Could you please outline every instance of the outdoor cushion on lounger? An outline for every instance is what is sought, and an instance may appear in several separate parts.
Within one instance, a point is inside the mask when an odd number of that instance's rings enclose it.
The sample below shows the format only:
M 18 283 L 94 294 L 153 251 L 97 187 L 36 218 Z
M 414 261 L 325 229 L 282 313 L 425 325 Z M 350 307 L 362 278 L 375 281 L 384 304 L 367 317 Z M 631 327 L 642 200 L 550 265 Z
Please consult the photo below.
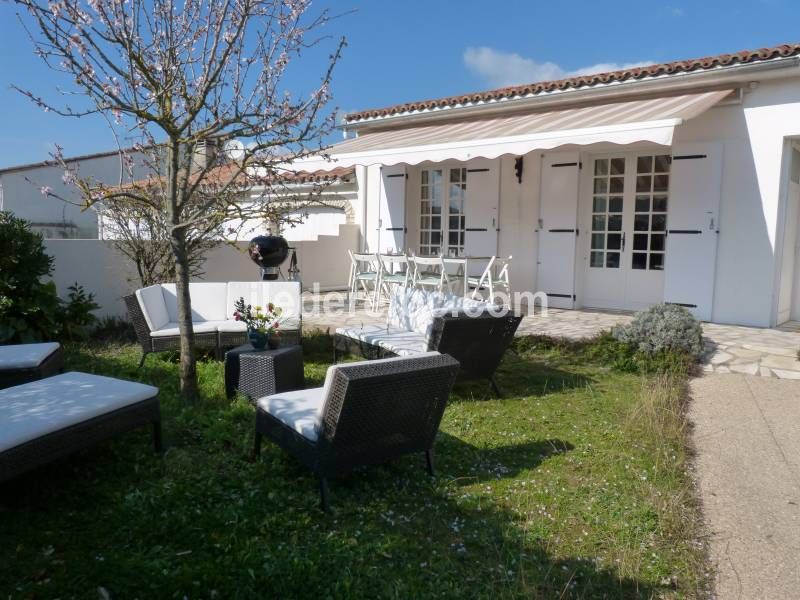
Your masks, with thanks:
M 0 481 L 24 471 L 138 425 L 153 424 L 157 450 L 160 446 L 160 414 L 156 387 L 108 377 L 76 372 L 68 372 L 44 379 L 0 390 Z
M 53 342 L 45 343 L 20 344 L 0 346 L 0 389 L 7 387 L 24 383 L 55 374 L 61 370 L 62 364 L 62 351 L 59 343 Z
M 374 346 L 382 348 L 398 356 L 407 356 L 426 352 L 428 348 L 428 342 L 425 335 L 417 332 L 377 325 L 369 325 L 362 327 L 344 327 L 336 329 L 336 334 Z

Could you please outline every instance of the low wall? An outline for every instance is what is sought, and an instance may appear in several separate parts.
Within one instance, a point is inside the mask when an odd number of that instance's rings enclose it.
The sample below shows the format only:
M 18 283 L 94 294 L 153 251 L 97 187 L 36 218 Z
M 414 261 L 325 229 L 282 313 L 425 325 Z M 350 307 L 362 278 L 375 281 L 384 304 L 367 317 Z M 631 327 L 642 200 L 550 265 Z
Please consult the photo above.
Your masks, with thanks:
M 93 292 L 100 308 L 97 312 L 98 316 L 126 316 L 126 311 L 121 298 L 139 287 L 138 278 L 132 263 L 114 248 L 114 242 L 94 239 L 45 239 L 46 252 L 55 258 L 53 279 L 61 296 L 66 297 L 69 286 L 77 281 L 89 292 Z M 296 249 L 303 289 L 311 289 L 316 282 L 322 290 L 346 288 L 350 264 L 346 250 L 358 248 L 359 230 L 358 225 L 340 225 L 338 236 L 320 236 L 317 240 L 293 242 L 292 246 Z M 238 242 L 235 247 L 223 245 L 209 252 L 206 258 L 203 275 L 198 281 L 258 281 L 259 271 L 246 254 L 247 242 Z M 283 267 L 284 274 L 288 267 L 288 261 Z

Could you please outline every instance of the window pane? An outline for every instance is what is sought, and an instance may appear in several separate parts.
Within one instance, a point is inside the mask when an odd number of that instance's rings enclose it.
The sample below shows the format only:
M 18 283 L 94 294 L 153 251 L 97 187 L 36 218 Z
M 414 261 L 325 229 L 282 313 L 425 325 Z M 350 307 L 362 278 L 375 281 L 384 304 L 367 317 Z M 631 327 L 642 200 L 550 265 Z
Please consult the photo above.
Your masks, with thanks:
M 441 217 L 437 216 L 436 217 L 432 217 L 431 222 L 431 228 L 437 230 L 441 229 Z
M 604 241 L 605 235 L 601 233 L 599 234 L 593 233 L 591 237 L 591 249 L 604 249 Z
M 621 213 L 623 209 L 623 198 L 618 196 L 609 198 L 609 212 L 614 213 Z
M 603 252 L 592 251 L 590 257 L 590 267 L 603 267 L 604 260 L 604 256 Z
M 617 250 L 621 249 L 621 234 L 608 234 L 607 239 L 607 248 L 611 250 Z
M 646 269 L 647 257 L 647 253 L 633 253 L 632 258 L 632 268 L 635 269 L 642 270 Z
M 660 253 L 651 253 L 650 256 L 650 264 L 649 268 L 652 270 L 663 270 L 664 266 L 664 255 Z
M 593 204 L 592 211 L 596 213 L 601 213 L 605 212 L 606 208 L 606 201 L 604 197 L 593 197 Z
M 420 243 L 426 245 L 430 244 L 430 234 L 427 232 L 421 232 L 420 237 Z
M 665 248 L 665 234 L 651 234 L 650 243 L 650 251 L 663 251 Z
M 421 189 L 421 199 L 423 200 L 427 200 L 429 196 L 429 190 L 427 186 L 423 186 Z
M 637 176 L 636 191 L 638 193 L 649 193 L 651 190 L 651 176 Z
M 620 252 L 606 252 L 606 268 L 619 268 L 620 264 Z
M 441 244 L 441 233 L 439 232 L 431 232 L 431 244 L 436 245 L 438 245 L 437 246 Z
M 594 180 L 594 193 L 607 193 L 607 180 L 603 178 L 598 178 Z
M 660 155 L 655 157 L 655 172 L 660 173 L 668 173 L 670 170 L 670 155 Z
M 605 231 L 605 216 L 601 215 L 597 215 L 592 217 L 592 231 Z
M 595 161 L 595 170 L 594 175 L 604 175 L 608 174 L 608 159 L 599 159 Z
M 624 187 L 624 178 L 620 177 L 612 177 L 610 180 L 610 193 L 619 194 L 623 193 Z
M 669 175 L 656 175 L 654 178 L 654 192 L 663 192 L 667 191 L 668 187 Z
M 649 228 L 649 214 L 636 214 L 634 217 L 634 231 L 647 231 Z
M 429 173 L 426 169 L 421 172 L 421 180 L 422 184 L 427 184 L 429 179 Z
M 637 173 L 641 174 L 644 173 L 650 173 L 652 170 L 653 156 L 641 156 L 637 158 Z
M 635 212 L 649 212 L 650 208 L 650 200 L 649 196 L 637 196 L 635 204 Z
M 666 215 L 653 215 L 652 220 L 652 231 L 666 231 Z
M 610 215 L 608 219 L 608 231 L 621 231 L 622 227 L 622 219 L 621 215 Z
M 648 234 L 634 234 L 633 249 L 636 250 L 642 250 L 647 251 L 647 244 Z
M 625 166 L 625 158 L 615 158 L 610 160 L 610 168 L 611 166 L 610 173 L 613 175 L 620 175 L 624 174 Z
M 448 226 L 450 230 L 455 230 L 459 229 L 459 224 L 460 220 L 458 216 L 449 216 Z
M 430 224 L 431 222 L 430 217 L 425 217 L 424 215 L 421 219 L 421 228 L 424 229 L 428 229 L 430 228 Z
M 459 236 L 457 231 L 451 231 L 448 235 L 448 240 L 449 244 L 454 245 L 458 245 L 459 243 Z
M 667 196 L 655 196 L 653 199 L 653 212 L 667 212 Z
M 450 182 L 457 183 L 461 182 L 460 181 L 460 169 L 451 169 L 450 172 Z

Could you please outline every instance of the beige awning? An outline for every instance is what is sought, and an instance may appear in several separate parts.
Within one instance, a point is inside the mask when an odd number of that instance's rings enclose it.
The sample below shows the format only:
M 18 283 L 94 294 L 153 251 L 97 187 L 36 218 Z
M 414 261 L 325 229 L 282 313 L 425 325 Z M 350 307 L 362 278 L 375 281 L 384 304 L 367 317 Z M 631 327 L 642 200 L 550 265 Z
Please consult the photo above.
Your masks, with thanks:
M 701 114 L 730 94 L 731 90 L 698 93 L 627 101 L 550 111 L 368 132 L 356 138 L 332 146 L 329 150 L 336 166 L 414 164 L 429 161 L 458 160 L 465 161 L 475 157 L 496 158 L 503 155 L 522 155 L 532 151 L 573 145 L 584 146 L 602 142 L 623 145 L 639 142 L 649 142 L 666 146 L 671 146 L 674 128 L 685 121 Z

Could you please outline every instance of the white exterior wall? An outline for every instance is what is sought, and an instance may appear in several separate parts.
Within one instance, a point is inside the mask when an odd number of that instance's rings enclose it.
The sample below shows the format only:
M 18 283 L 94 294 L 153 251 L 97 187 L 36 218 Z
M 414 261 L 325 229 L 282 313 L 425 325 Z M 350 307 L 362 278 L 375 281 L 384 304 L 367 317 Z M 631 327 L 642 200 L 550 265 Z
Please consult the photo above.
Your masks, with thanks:
M 121 298 L 139 287 L 135 271 L 130 261 L 115 250 L 113 242 L 101 240 L 72 240 L 54 239 L 45 241 L 46 252 L 55 258 L 53 279 L 61 296 L 67 297 L 68 287 L 77 281 L 89 292 L 95 293 L 95 300 L 101 307 L 97 312 L 98 316 L 125 316 L 126 312 Z M 346 289 L 349 269 L 346 250 L 356 248 L 360 233 L 357 225 L 342 225 L 337 236 L 321 236 L 315 241 L 304 241 L 292 243 L 297 249 L 298 264 L 304 290 L 313 288 L 313 283 L 318 283 L 321 290 Z M 260 275 L 258 267 L 252 263 L 246 253 L 247 243 L 241 242 L 234 248 L 224 245 L 209 252 L 204 265 L 203 281 L 257 281 Z M 285 274 L 289 262 L 283 268 Z
M 2 189 L 2 209 L 13 212 L 16 216 L 34 223 L 54 223 L 73 224 L 77 226 L 77 238 L 98 238 L 98 214 L 93 210 L 80 210 L 81 198 L 74 186 L 65 184 L 62 179 L 65 170 L 58 166 L 43 166 L 39 165 L 28 168 L 10 169 L 0 173 L 0 185 Z M 81 160 L 77 164 L 78 177 L 90 177 L 105 184 L 114 185 L 119 183 L 122 170 L 119 155 L 110 155 Z M 69 203 L 53 197 L 46 197 L 40 192 L 43 186 L 49 186 L 54 193 L 68 200 Z M 147 176 L 143 166 L 135 167 L 134 180 Z

